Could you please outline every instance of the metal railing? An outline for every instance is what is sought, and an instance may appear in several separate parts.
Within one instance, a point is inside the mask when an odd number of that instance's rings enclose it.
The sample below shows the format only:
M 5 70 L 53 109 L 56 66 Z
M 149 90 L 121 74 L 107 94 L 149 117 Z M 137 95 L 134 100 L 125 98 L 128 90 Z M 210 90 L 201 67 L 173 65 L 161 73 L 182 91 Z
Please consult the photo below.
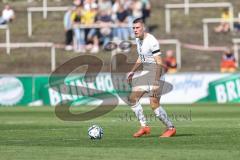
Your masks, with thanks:
M 47 15 L 48 11 L 47 8 L 48 8 L 47 4 L 47 0 L 43 0 L 42 5 L 43 18 L 46 19 L 47 19 Z M 27 0 L 28 4 L 29 3 L 33 2 L 33 0 Z
M 215 8 L 224 7 L 229 8 L 229 11 L 231 15 L 234 15 L 233 7 L 231 3 L 223 2 L 219 3 L 195 3 L 173 4 L 166 4 L 165 7 L 165 27 L 166 33 L 170 33 L 171 31 L 171 9 L 185 9 L 185 13 L 187 13 L 187 9 L 185 8 L 188 8 L 188 13 L 190 8 Z M 233 29 L 233 23 L 231 23 L 231 29 Z
M 5 37 L 6 41 L 6 53 L 9 54 L 10 54 L 10 30 L 8 25 L 0 25 L 0 29 L 3 30 L 5 30 L 5 36 L 6 38 Z
M 239 46 L 240 42 L 240 38 L 235 38 L 237 39 L 233 39 L 232 41 L 234 45 L 233 47 L 234 51 L 234 56 L 236 60 L 237 67 L 239 67 L 239 48 L 240 50 Z
M 36 42 L 34 43 L 12 43 L 8 44 L 4 43 L 0 43 L 0 48 L 5 48 L 7 46 L 11 48 L 51 48 L 51 71 L 54 71 L 56 68 L 56 49 L 54 44 L 53 43 L 45 42 Z
M 221 18 L 205 18 L 202 20 L 203 24 L 203 43 L 205 48 L 208 48 L 209 46 L 209 39 L 208 24 L 211 23 L 217 23 L 226 22 L 230 23 L 230 25 L 234 22 L 239 22 L 240 20 L 239 18 L 233 18 L 228 21 L 223 21 L 223 19 Z
M 35 12 L 41 12 L 45 10 L 47 11 L 56 12 L 60 12 L 67 11 L 70 7 L 71 6 L 67 6 L 63 7 L 48 7 L 44 9 L 43 7 L 31 7 L 27 9 L 28 15 L 28 22 L 27 20 L 28 26 L 28 36 L 31 37 L 33 33 L 32 26 L 32 13 Z

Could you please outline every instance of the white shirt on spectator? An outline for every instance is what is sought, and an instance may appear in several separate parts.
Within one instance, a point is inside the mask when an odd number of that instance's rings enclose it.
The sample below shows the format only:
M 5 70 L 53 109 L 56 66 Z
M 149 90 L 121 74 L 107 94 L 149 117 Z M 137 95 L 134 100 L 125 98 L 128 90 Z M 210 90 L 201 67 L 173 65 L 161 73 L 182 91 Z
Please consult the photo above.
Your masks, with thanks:
M 100 0 L 98 4 L 98 6 L 100 11 L 110 11 L 110 13 L 112 9 L 112 5 L 110 0 Z
M 142 9 L 143 5 L 141 1 L 134 1 L 133 6 L 133 13 L 132 13 L 135 19 L 136 18 L 141 18 L 143 16 L 142 11 Z
M 4 9 L 2 12 L 2 18 L 7 21 L 10 21 L 14 16 L 14 11 L 11 9 L 6 10 L 8 9 Z

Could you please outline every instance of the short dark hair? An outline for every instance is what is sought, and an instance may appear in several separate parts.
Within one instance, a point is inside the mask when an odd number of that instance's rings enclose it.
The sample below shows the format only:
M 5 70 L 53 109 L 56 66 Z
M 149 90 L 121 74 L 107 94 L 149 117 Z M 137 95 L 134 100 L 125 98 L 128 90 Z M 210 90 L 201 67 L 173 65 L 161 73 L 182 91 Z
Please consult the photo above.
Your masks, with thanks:
M 133 24 L 137 23 L 141 23 L 144 24 L 144 22 L 142 18 L 136 18 L 133 22 Z

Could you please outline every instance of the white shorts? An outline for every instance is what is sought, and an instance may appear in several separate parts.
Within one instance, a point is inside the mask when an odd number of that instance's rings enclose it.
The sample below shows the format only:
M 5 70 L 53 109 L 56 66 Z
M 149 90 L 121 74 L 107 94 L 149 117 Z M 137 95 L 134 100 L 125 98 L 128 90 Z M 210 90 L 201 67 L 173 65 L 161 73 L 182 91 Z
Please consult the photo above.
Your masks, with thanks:
M 156 83 L 155 78 L 155 72 L 154 74 L 150 73 L 147 71 L 140 71 L 142 72 L 138 72 L 134 74 L 132 81 L 132 91 L 144 91 L 148 93 L 151 97 L 152 93 L 154 85 L 153 83 Z M 158 86 L 160 91 L 160 87 L 162 87 L 160 81 L 164 81 L 164 76 L 161 76 L 159 82 Z

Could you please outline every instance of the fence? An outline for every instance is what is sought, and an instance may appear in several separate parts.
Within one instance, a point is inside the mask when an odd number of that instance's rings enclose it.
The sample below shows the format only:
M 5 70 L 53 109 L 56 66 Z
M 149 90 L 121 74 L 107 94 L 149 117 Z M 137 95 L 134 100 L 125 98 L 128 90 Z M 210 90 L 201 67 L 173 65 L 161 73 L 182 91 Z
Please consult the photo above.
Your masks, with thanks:
M 47 17 L 47 11 L 48 13 L 47 6 L 47 0 L 43 0 L 43 4 L 42 8 L 43 14 L 43 18 L 46 19 Z M 29 3 L 33 2 L 33 0 L 27 0 L 28 4 Z
M 208 23 L 220 23 L 224 21 L 220 18 L 206 18 L 204 19 L 203 20 L 203 43 L 205 48 L 208 48 L 209 46 L 209 38 L 208 27 Z M 240 19 L 238 18 L 234 18 L 228 21 L 225 21 L 231 24 L 234 22 L 239 22 Z
M 40 48 L 38 47 L 45 48 L 51 48 L 51 71 L 54 71 L 56 68 L 56 49 L 53 43 L 43 42 L 37 42 L 35 43 L 9 43 L 11 44 L 0 43 L 0 48 L 5 48 L 8 44 L 8 47 L 13 48 Z
M 186 6 L 188 9 L 193 8 L 214 8 L 225 7 L 229 8 L 229 11 L 231 15 L 234 15 L 233 8 L 232 4 L 231 3 L 227 3 L 223 2 L 224 3 L 190 3 L 186 4 L 188 3 L 182 4 L 166 4 L 165 7 L 165 27 L 166 33 L 170 33 L 171 31 L 171 9 L 180 9 L 185 8 L 185 12 L 187 12 L 186 10 Z M 231 23 L 231 29 L 233 29 L 233 23 Z
M 71 7 L 66 6 L 64 7 L 48 7 L 44 9 L 41 7 L 31 7 L 27 9 L 28 15 L 28 23 L 27 21 L 28 25 L 28 36 L 31 37 L 33 33 L 32 26 L 32 12 L 41 12 L 45 10 L 48 11 L 57 12 L 57 11 L 59 12 L 66 11 Z
M 8 25 L 0 25 L 0 29 L 5 30 L 5 34 L 6 38 L 5 37 L 6 41 L 6 53 L 9 54 L 10 54 L 10 30 Z
M 185 15 L 189 15 L 189 0 L 184 0 L 184 11 Z
M 233 48 L 234 46 L 234 54 L 236 61 L 237 67 L 239 67 L 239 54 L 238 56 L 239 52 L 238 54 L 239 49 L 240 39 L 238 38 L 234 39 L 232 41 L 234 45 Z

